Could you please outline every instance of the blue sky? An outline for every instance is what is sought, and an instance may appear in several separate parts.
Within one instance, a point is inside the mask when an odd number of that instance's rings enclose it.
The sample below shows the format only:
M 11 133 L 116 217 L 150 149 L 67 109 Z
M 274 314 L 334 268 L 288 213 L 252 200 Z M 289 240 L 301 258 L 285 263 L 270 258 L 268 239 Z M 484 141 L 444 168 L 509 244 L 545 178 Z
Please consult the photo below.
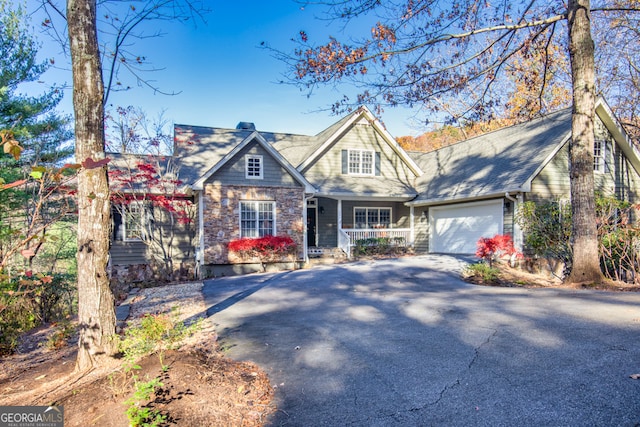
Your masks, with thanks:
M 133 87 L 130 91 L 115 93 L 109 100 L 109 104 L 120 106 L 131 105 L 142 108 L 152 116 L 163 110 L 166 118 L 175 123 L 219 127 L 234 127 L 240 121 L 254 121 L 258 130 L 310 134 L 319 132 L 339 119 L 328 111 L 316 112 L 342 97 L 343 93 L 355 93 L 354 89 L 347 86 L 322 88 L 309 97 L 294 86 L 278 84 L 285 70 L 284 64 L 273 58 L 269 51 L 259 47 L 262 41 L 275 48 L 290 51 L 295 45 L 289 40 L 304 29 L 313 40 L 324 41 L 329 34 L 342 37 L 341 26 L 318 19 L 322 11 L 317 7 L 303 7 L 291 0 L 281 0 L 232 2 L 216 0 L 205 2 L 213 10 L 206 17 L 206 23 L 199 22 L 187 24 L 156 22 L 152 25 L 162 25 L 165 36 L 136 42 L 136 50 L 155 66 L 163 70 L 144 75 L 165 92 L 181 92 L 174 96 L 155 94 L 149 89 L 138 87 L 133 80 L 122 80 Z M 412 112 L 406 109 L 389 109 L 379 116 L 393 136 L 416 135 L 421 132 L 412 119 Z M 57 56 L 60 49 L 43 35 L 37 34 L 43 44 L 41 53 L 44 58 L 55 57 L 57 66 L 65 63 L 68 59 Z M 45 82 L 72 83 L 69 71 L 55 69 L 42 76 Z M 71 93 L 69 89 L 61 106 L 62 111 L 72 112 Z M 35 15 L 33 24 L 36 28 L 39 23 Z

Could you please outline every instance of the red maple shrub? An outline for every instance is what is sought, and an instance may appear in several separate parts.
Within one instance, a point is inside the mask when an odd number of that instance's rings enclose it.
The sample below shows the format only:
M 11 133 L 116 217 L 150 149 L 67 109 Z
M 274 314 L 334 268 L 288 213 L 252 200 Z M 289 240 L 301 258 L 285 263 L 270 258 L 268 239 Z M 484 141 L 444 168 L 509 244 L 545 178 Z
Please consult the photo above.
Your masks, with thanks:
M 510 235 L 504 234 L 506 235 L 496 235 L 492 238 L 482 237 L 478 240 L 477 245 L 476 256 L 483 259 L 491 265 L 494 258 L 495 259 L 506 255 L 507 256 L 519 255 L 514 246 L 513 241 Z
M 260 261 L 264 270 L 266 271 L 266 267 L 269 262 L 276 262 L 281 260 L 288 255 L 294 254 L 296 250 L 297 245 L 291 237 L 287 236 L 277 236 L 268 235 L 258 238 L 243 238 L 230 241 L 228 245 L 228 250 L 236 253 L 245 258 L 258 258 Z

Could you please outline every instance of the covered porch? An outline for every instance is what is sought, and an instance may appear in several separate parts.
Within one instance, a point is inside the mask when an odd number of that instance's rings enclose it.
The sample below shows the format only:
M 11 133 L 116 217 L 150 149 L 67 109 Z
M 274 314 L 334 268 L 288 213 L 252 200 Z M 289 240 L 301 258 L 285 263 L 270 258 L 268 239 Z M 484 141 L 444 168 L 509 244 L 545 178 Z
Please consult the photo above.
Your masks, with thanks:
M 405 200 L 381 199 L 348 199 L 325 197 L 317 197 L 307 200 L 306 218 L 307 228 L 307 253 L 311 256 L 319 256 L 330 251 L 340 250 L 349 259 L 353 254 L 353 248 L 371 245 L 386 245 L 398 248 L 412 247 L 414 239 L 413 220 L 413 208 L 405 205 Z

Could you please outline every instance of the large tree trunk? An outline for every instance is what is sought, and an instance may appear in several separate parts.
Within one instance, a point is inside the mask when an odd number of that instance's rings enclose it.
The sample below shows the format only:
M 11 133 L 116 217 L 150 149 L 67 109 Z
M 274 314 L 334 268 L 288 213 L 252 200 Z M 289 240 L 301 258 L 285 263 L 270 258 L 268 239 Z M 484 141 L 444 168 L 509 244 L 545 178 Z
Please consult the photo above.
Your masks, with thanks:
M 569 0 L 568 20 L 569 38 L 569 48 L 573 85 L 572 139 L 570 145 L 570 171 L 572 214 L 573 224 L 572 232 L 573 262 L 571 273 L 568 279 L 569 283 L 600 283 L 603 279 L 599 264 L 595 206 L 594 178 L 593 174 L 595 95 L 594 43 L 591 36 L 590 15 L 590 0 Z
M 110 289 L 107 267 L 109 253 L 110 205 L 106 165 L 96 166 L 97 162 L 104 158 L 104 112 L 103 101 L 104 91 L 96 28 L 96 0 L 67 0 L 67 18 L 72 60 L 73 82 L 73 98 L 75 117 L 75 149 L 76 161 L 84 164 L 78 175 L 78 281 L 79 343 L 76 369 L 82 371 L 89 369 L 99 363 L 100 356 L 111 356 L 116 351 L 114 298 Z

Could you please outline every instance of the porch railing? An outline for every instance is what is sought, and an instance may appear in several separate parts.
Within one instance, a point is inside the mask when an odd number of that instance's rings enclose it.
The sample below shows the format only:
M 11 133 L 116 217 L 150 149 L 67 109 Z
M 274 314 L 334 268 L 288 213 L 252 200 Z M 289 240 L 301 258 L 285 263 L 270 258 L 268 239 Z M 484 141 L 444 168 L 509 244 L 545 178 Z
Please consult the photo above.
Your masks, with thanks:
M 343 229 L 339 229 L 338 238 L 338 246 L 347 256 L 347 258 L 351 258 L 351 246 L 352 246 L 350 237 Z
M 402 246 L 407 246 L 409 243 L 411 229 L 407 228 L 390 228 L 388 229 L 341 229 L 339 233 L 338 245 L 350 258 L 351 254 L 351 247 L 355 246 L 355 242 L 359 240 L 383 238 L 388 238 L 391 245 Z

